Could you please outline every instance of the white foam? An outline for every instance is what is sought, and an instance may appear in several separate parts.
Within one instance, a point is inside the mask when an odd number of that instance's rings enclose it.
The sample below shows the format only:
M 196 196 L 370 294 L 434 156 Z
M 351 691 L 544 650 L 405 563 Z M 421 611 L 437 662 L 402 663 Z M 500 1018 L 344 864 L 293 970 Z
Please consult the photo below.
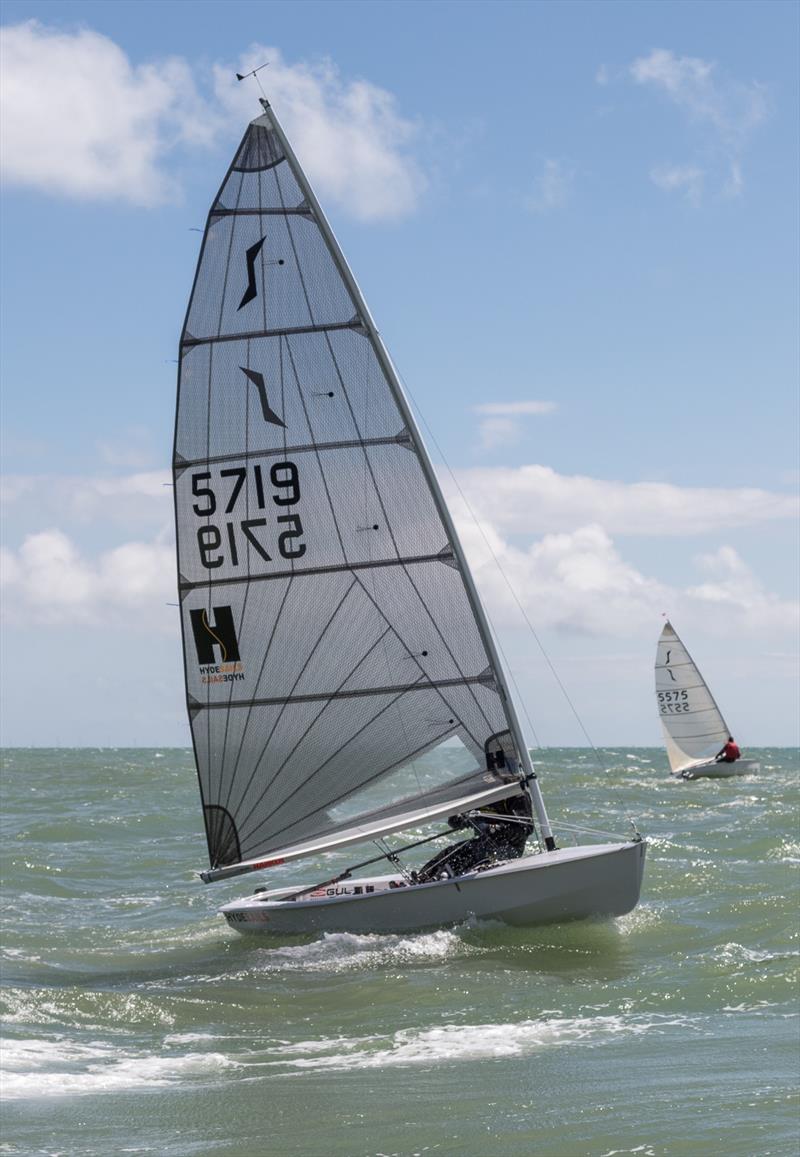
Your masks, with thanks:
M 342 933 L 326 933 L 319 939 L 307 944 L 262 949 L 258 951 L 259 966 L 269 971 L 297 971 L 344 972 L 362 968 L 396 964 L 410 961 L 443 960 L 457 953 L 462 955 L 472 951 L 453 931 L 437 930 L 430 933 L 404 936 L 390 935 Z
M 613 1149 L 601 1155 L 601 1157 L 616 1157 L 623 1154 L 640 1154 L 644 1157 L 656 1157 L 656 1150 L 648 1143 L 630 1149 Z
M 398 1031 L 392 1037 L 332 1038 L 326 1041 L 307 1041 L 284 1047 L 282 1060 L 272 1062 L 303 1070 L 336 1070 L 371 1069 L 518 1057 L 556 1046 L 565 1046 L 577 1043 L 599 1045 L 623 1037 L 663 1031 L 665 1027 L 677 1026 L 686 1027 L 688 1020 L 683 1017 L 655 1017 L 640 1019 L 612 1015 L 586 1018 L 554 1018 L 524 1021 L 514 1024 L 446 1025 L 427 1029 Z
M 778 959 L 785 959 L 800 955 L 800 950 L 791 950 L 780 952 L 775 952 L 764 950 L 750 949 L 735 942 L 729 942 L 719 947 L 712 955 L 726 963 L 739 964 L 762 963 Z
M 621 934 L 626 936 L 646 930 L 659 924 L 663 918 L 663 905 L 657 905 L 652 902 L 642 902 L 631 912 L 621 917 L 616 918 L 614 925 Z
M 107 1093 L 136 1088 L 161 1087 L 185 1082 L 188 1077 L 206 1078 L 226 1068 L 241 1066 L 220 1053 L 153 1054 L 143 1055 L 112 1047 L 99 1042 L 81 1044 L 63 1039 L 6 1041 L 2 1054 L 2 1088 L 5 1099 L 18 1099 Z

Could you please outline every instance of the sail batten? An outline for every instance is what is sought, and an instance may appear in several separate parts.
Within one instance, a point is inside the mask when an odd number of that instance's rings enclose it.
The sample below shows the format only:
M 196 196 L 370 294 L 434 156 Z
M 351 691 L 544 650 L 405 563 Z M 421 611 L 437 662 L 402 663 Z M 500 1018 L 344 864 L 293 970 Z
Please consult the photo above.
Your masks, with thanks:
M 354 816 L 337 811 L 345 800 L 375 811 L 372 793 L 391 781 L 383 811 L 401 796 L 411 805 L 463 776 L 529 764 L 490 638 L 418 432 L 353 279 L 292 153 L 267 114 L 251 123 L 210 211 L 181 342 L 174 467 L 179 583 L 187 698 L 213 868 L 263 855 L 270 848 L 353 827 Z
M 409 443 L 410 439 L 406 431 L 398 435 L 363 439 L 354 439 L 324 443 L 303 443 L 269 449 L 263 449 L 181 461 L 180 465 L 182 469 L 200 465 L 217 464 L 256 457 L 267 457 L 285 454 L 305 453 L 310 451 L 319 452 L 334 450 Z M 315 392 L 315 396 L 329 396 L 329 392 Z
M 226 334 L 221 333 L 200 337 L 190 334 L 181 339 L 182 347 L 193 347 L 223 342 L 237 342 L 265 338 L 284 337 L 347 330 L 359 332 L 362 322 L 352 319 L 345 322 L 335 322 L 301 325 L 290 327 L 268 329 L 252 331 L 244 331 Z
M 677 774 L 699 763 L 713 758 L 727 739 L 730 731 L 706 683 L 688 651 L 671 624 L 667 621 L 659 638 L 655 667 L 655 679 L 657 703 L 669 761 L 672 772 Z
M 388 567 L 407 567 L 429 562 L 450 564 L 453 557 L 452 552 L 439 552 L 435 554 L 401 558 L 390 558 L 348 563 L 315 568 L 296 568 L 290 571 L 277 571 L 271 574 L 264 574 L 251 577 L 250 582 L 256 582 L 321 574 L 331 574 Z M 186 591 L 210 587 L 227 586 L 241 582 L 239 578 L 211 580 L 200 582 L 190 582 L 183 580 L 179 583 L 179 591 Z
M 209 703 L 201 706 L 210 710 L 223 708 L 229 710 L 246 707 L 271 706 L 296 703 L 303 703 L 370 696 L 379 696 L 391 693 L 405 694 L 431 689 L 485 683 L 485 676 L 481 674 L 458 679 L 430 680 L 399 686 L 395 685 L 365 689 L 357 689 L 346 691 L 328 691 L 305 695 L 288 695 L 277 698 L 251 699 L 241 701 L 233 700 L 223 703 Z

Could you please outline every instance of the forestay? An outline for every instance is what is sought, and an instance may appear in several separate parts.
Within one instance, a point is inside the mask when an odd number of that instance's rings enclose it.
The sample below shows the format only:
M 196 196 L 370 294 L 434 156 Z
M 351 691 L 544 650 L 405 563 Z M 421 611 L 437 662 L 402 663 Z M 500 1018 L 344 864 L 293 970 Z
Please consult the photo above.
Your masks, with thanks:
M 728 738 L 729 730 L 705 682 L 691 657 L 672 626 L 668 621 L 663 629 L 658 643 L 655 670 L 656 697 L 669 761 L 673 773 L 678 773 L 698 762 L 713 758 Z
M 502 686 L 479 628 L 459 561 L 426 474 L 423 445 L 387 368 L 388 359 L 313 194 L 268 110 L 249 126 L 209 215 L 181 342 L 174 467 L 179 578 L 187 694 L 212 869 L 276 854 L 288 847 L 329 844 L 336 832 L 351 836 L 363 816 L 372 830 L 398 830 L 409 815 L 447 813 L 449 779 L 454 799 L 486 792 L 494 799 L 519 789 L 511 767 L 520 755 L 511 739 Z

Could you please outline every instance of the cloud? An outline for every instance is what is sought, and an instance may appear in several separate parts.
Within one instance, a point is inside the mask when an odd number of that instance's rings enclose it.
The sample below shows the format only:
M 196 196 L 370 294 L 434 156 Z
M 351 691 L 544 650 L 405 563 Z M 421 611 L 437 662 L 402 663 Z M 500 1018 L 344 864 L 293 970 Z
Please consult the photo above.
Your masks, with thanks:
M 180 198 L 181 188 L 171 168 L 174 150 L 204 148 L 227 142 L 231 152 L 246 123 L 260 112 L 252 82 L 237 83 L 233 65 L 219 63 L 202 70 L 176 55 L 135 66 L 113 40 L 88 28 L 66 33 L 33 20 L 1 30 L 3 116 L 2 151 L 4 179 L 12 184 L 82 200 L 126 202 L 147 208 Z M 344 79 L 332 60 L 287 64 L 278 49 L 254 45 L 237 65 L 245 72 L 269 59 L 269 69 L 263 74 L 273 101 L 312 180 L 324 198 L 361 220 L 393 219 L 414 210 L 426 185 L 425 176 L 409 151 L 418 127 L 399 114 L 393 94 L 367 81 Z M 193 77 L 214 87 L 215 100 L 205 99 Z M 53 113 L 54 90 L 69 115 Z
M 94 560 L 85 558 L 70 538 L 57 528 L 28 535 L 17 552 L 3 549 L 0 558 L 0 582 L 3 592 L 3 613 L 6 620 L 17 625 L 24 620 L 41 623 L 78 622 L 96 626 L 128 619 L 132 611 L 146 613 L 148 626 L 159 624 L 174 630 L 174 616 L 159 613 L 169 600 L 175 601 L 175 547 L 165 542 L 129 542 L 101 554 Z
M 268 61 L 270 66 L 260 75 L 270 98 L 313 185 L 325 199 L 333 200 L 352 215 L 362 220 L 395 219 L 414 210 L 427 181 L 407 150 L 418 128 L 399 114 L 393 94 L 365 80 L 345 80 L 332 59 L 288 65 L 277 48 L 255 44 L 240 58 L 238 72 L 245 73 Z M 214 65 L 215 89 L 219 100 L 241 123 L 253 115 L 255 102 L 253 82 L 236 82 L 231 67 Z
M 574 173 L 565 167 L 562 162 L 556 159 L 544 159 L 541 174 L 535 179 L 532 193 L 524 200 L 528 210 L 535 213 L 545 213 L 562 207 L 568 201 Z
M 667 588 L 654 580 L 648 580 L 623 560 L 609 535 L 598 525 L 587 525 L 569 533 L 549 534 L 523 549 L 507 543 L 490 524 L 483 522 L 480 530 L 469 517 L 459 517 L 456 525 L 491 617 L 496 626 L 520 628 L 521 618 L 516 602 L 494 559 L 497 559 L 531 620 L 539 627 L 571 631 L 580 634 L 629 634 L 655 619 L 667 597 Z
M 713 556 L 702 556 L 696 561 L 701 569 L 711 569 L 719 581 L 681 589 L 644 574 L 626 561 L 605 528 L 594 523 L 566 533 L 547 534 L 524 548 L 510 544 L 484 519 L 479 525 L 462 511 L 455 522 L 494 626 L 518 630 L 524 623 L 516 599 L 536 627 L 582 635 L 628 637 L 652 628 L 666 608 L 691 630 L 729 636 L 732 628 L 760 637 L 770 633 L 784 639 L 787 629 L 796 633 L 800 619 L 800 607 L 796 604 L 770 594 L 731 547 L 724 547 Z
M 178 187 L 163 165 L 167 153 L 179 143 L 208 145 L 216 126 L 199 99 L 188 63 L 174 56 L 153 64 L 134 66 L 111 39 L 86 28 L 74 33 L 56 31 L 33 20 L 0 30 L 0 53 L 4 112 L 2 152 L 4 179 L 11 183 L 77 199 L 124 201 L 147 207 L 177 198 Z
M 741 158 L 751 134 L 767 117 L 768 107 L 765 87 L 757 82 L 746 84 L 721 75 L 716 63 L 695 57 L 679 56 L 668 50 L 656 49 L 647 56 L 636 59 L 629 68 L 634 82 L 657 89 L 686 114 L 692 124 L 709 133 L 713 151 L 721 151 L 726 160 L 727 174 L 724 186 L 725 193 L 737 195 L 743 187 Z M 666 189 L 684 189 L 685 182 L 670 183 L 658 182 L 656 175 L 663 169 L 657 168 L 651 175 L 655 183 Z M 667 171 L 679 171 L 687 166 L 666 166 Z
M 151 465 L 156 457 L 154 441 L 151 431 L 143 427 L 131 427 L 114 440 L 100 440 L 96 444 L 101 460 L 111 466 L 129 468 L 143 468 Z
M 528 465 L 520 467 L 489 467 L 458 471 L 458 482 L 475 512 L 506 533 L 540 534 L 574 529 L 595 522 L 611 534 L 661 536 L 702 534 L 797 517 L 798 497 L 756 489 L 694 488 L 647 482 L 627 483 L 559 474 L 544 465 Z
M 695 576 L 680 588 L 646 574 L 626 560 L 616 534 L 691 534 L 791 516 L 792 501 L 760 491 L 683 489 L 661 484 L 629 484 L 560 476 L 544 467 L 466 471 L 459 475 L 479 525 L 456 493 L 448 495 L 458 530 L 494 623 L 519 630 L 520 613 L 492 556 L 497 557 L 535 626 L 586 635 L 629 637 L 652 628 L 663 610 L 672 613 L 689 629 L 726 636 L 734 629 L 766 638 L 797 628 L 798 607 L 770 593 L 730 545 L 694 558 Z M 115 478 L 53 478 L 18 480 L 5 490 L 9 511 L 23 503 L 24 516 L 17 525 L 48 527 L 33 533 L 25 529 L 16 548 L 3 551 L 0 563 L 3 614 L 8 623 L 78 623 L 94 629 L 152 619 L 156 630 L 174 631 L 175 569 L 170 488 L 162 486 L 166 471 Z M 73 532 L 53 521 L 60 504 L 61 516 L 73 524 Z
M 106 525 L 158 529 L 172 524 L 171 474 L 166 469 L 115 476 L 13 475 L 5 475 L 0 482 L 0 501 L 7 530 L 14 523 L 28 526 L 57 521 L 79 527 Z
M 478 425 L 481 438 L 480 449 L 491 450 L 501 446 L 518 442 L 522 436 L 523 426 L 519 419 L 524 416 L 549 414 L 557 409 L 556 403 L 548 401 L 520 401 L 507 403 L 497 402 L 480 404 L 473 407 L 474 412 L 487 417 Z
M 797 604 L 788 604 L 765 590 L 762 585 L 734 548 L 724 545 L 715 552 L 698 555 L 695 563 L 710 576 L 709 580 L 687 590 L 688 597 L 723 618 L 730 611 L 739 622 L 743 619 L 748 628 L 755 631 L 788 628 L 796 634 L 798 623 Z M 793 607 L 793 612 L 787 614 L 787 607 Z
M 498 402 L 478 404 L 474 408 L 475 413 L 491 415 L 539 415 L 553 413 L 557 408 L 557 403 L 550 401 L 535 401 L 531 400 L 506 403 Z
M 696 166 L 686 165 L 662 165 L 651 168 L 650 177 L 654 184 L 666 191 L 675 191 L 682 192 L 690 204 L 697 205 L 702 199 L 705 176 L 704 171 Z

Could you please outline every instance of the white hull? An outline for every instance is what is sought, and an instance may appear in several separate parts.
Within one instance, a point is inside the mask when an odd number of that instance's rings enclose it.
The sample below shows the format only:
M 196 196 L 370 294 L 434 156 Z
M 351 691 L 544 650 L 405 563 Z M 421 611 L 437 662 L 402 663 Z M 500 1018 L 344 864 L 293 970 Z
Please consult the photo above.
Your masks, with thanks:
M 419 885 L 391 886 L 403 882 L 400 875 L 363 879 L 352 879 L 291 902 L 279 899 L 297 891 L 297 887 L 261 892 L 224 906 L 221 911 L 232 928 L 244 933 L 293 934 L 346 931 L 360 933 L 402 932 L 457 924 L 469 918 L 496 919 L 512 925 L 535 925 L 595 917 L 616 917 L 631 911 L 639 901 L 647 843 L 641 842 L 585 846 L 527 856 L 481 872 L 473 872 L 454 879 Z
M 680 778 L 688 780 L 694 780 L 700 778 L 726 778 L 754 774 L 760 772 L 760 764 L 753 760 L 740 759 L 732 763 L 716 762 L 695 765 L 675 774 L 676 778 Z

